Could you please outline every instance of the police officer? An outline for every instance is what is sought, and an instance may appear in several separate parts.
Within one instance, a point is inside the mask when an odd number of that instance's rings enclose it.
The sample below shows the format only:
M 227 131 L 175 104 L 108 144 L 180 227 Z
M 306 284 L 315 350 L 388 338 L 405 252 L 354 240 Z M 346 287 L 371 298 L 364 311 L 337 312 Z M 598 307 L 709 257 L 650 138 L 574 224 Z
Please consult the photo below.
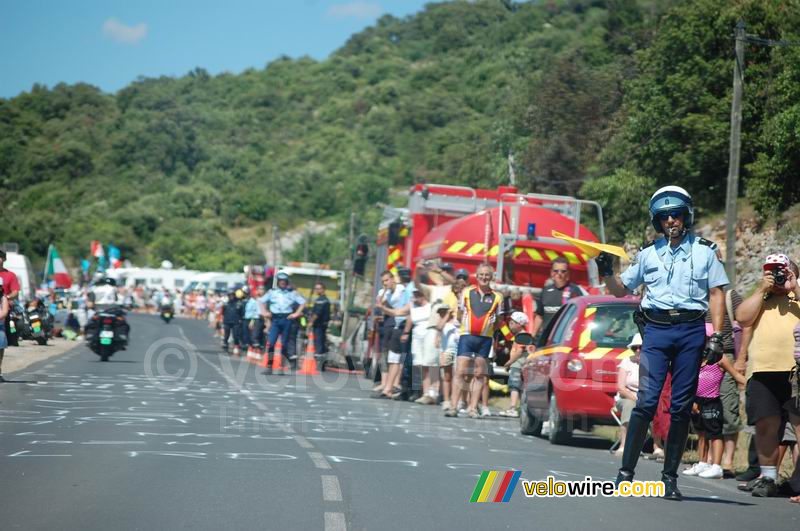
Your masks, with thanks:
M 264 308 L 264 316 L 272 322 L 269 331 L 269 354 L 275 355 L 275 345 L 280 335 L 284 353 L 286 351 L 289 340 L 289 335 L 292 322 L 302 316 L 306 300 L 296 291 L 289 286 L 289 275 L 282 271 L 276 274 L 277 287 L 259 299 Z
M 313 334 L 314 338 L 315 350 L 317 354 L 327 354 L 326 332 L 330 318 L 330 302 L 325 293 L 325 285 L 321 282 L 317 282 L 314 287 L 315 298 L 313 304 L 308 328 Z
M 640 366 L 640 385 L 636 404 L 630 420 L 617 482 L 632 481 L 636 465 L 668 371 L 672 374 L 671 422 L 667 440 L 662 479 L 665 485 L 665 499 L 681 500 L 682 496 L 677 487 L 677 472 L 687 440 L 692 401 L 696 391 L 700 363 L 703 356 L 711 363 L 718 361 L 723 352 L 722 337 L 723 317 L 725 312 L 723 286 L 729 282 L 722 265 L 715 253 L 717 245 L 690 232 L 694 219 L 692 199 L 685 189 L 675 186 L 668 186 L 657 190 L 650 199 L 649 208 L 653 227 L 665 236 L 643 247 L 628 269 L 618 277 L 613 275 L 613 256 L 602 252 L 596 259 L 599 272 L 610 292 L 617 297 L 629 295 L 641 285 L 645 285 L 638 321 L 644 332 Z M 714 333 L 707 340 L 704 318 L 710 307 Z

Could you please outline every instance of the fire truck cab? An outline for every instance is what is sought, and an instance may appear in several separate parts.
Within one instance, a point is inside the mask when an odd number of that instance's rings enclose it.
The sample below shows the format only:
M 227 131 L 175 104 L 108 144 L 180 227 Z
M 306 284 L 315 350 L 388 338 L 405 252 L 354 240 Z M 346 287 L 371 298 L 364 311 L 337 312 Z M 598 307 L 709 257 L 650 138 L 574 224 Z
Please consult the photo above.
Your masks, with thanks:
M 434 184 L 418 184 L 410 188 L 408 206 L 404 208 L 386 207 L 378 233 L 376 256 L 376 291 L 379 284 L 379 274 L 386 269 L 393 270 L 403 265 L 414 271 L 420 261 L 436 259 L 453 264 L 454 269 L 464 268 L 473 275 L 479 263 L 488 262 L 496 269 L 495 287 L 516 286 L 526 292 L 538 292 L 549 278 L 551 261 L 563 256 L 570 264 L 572 282 L 592 287 L 598 283 L 595 266 L 579 249 L 563 240 L 552 237 L 553 230 L 586 241 L 605 242 L 602 209 L 598 203 L 565 196 L 538 194 L 521 194 L 513 186 L 502 186 L 493 191 L 466 187 Z M 593 230 L 581 224 L 581 216 L 588 207 L 591 215 L 588 222 Z

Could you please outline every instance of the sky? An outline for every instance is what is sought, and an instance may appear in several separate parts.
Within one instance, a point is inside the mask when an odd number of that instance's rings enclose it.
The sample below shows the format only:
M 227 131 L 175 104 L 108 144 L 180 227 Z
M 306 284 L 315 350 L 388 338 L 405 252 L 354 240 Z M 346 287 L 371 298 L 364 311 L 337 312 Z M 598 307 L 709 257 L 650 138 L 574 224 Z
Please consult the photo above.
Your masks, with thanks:
M 0 98 L 13 97 L 39 83 L 51 87 L 60 82 L 92 84 L 107 92 L 115 92 L 139 77 L 180 76 L 199 66 L 214 74 L 228 72 L 237 73 L 250 67 L 260 69 L 282 54 L 294 58 L 306 55 L 322 60 L 345 43 L 349 36 L 371 25 L 384 13 L 402 17 L 421 11 L 429 0 L 72 0 L 0 0 Z

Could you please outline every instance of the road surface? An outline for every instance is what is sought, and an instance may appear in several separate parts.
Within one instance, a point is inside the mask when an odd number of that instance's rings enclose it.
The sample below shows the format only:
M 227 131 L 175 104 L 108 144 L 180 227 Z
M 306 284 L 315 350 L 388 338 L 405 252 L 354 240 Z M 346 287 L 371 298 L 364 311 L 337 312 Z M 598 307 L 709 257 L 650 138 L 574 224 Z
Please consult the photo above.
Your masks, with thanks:
M 628 529 L 669 530 L 689 527 L 703 530 L 754 529 L 768 522 L 769 530 L 800 529 L 800 508 L 784 499 L 758 499 L 736 490 L 736 482 L 681 478 L 680 487 L 688 499 L 681 503 L 658 499 L 584 498 L 527 498 L 518 484 L 509 503 L 468 503 L 482 470 L 521 470 L 521 480 L 541 480 L 551 475 L 564 480 L 613 479 L 619 461 L 607 452 L 608 442 L 590 437 L 576 437 L 576 446 L 551 446 L 546 440 L 519 435 L 517 421 L 498 418 L 480 420 L 443 418 L 438 407 L 369 399 L 369 382 L 356 375 L 325 373 L 320 377 L 268 376 L 255 366 L 222 354 L 205 322 L 177 319 L 167 326 L 155 316 L 131 315 L 132 345 L 105 364 L 84 346 L 11 375 L 14 383 L 0 384 L 0 514 L 3 529 L 122 530 L 201 529 L 367 529 L 415 531 L 449 529 Z M 658 480 L 660 464 L 641 462 L 637 479 Z

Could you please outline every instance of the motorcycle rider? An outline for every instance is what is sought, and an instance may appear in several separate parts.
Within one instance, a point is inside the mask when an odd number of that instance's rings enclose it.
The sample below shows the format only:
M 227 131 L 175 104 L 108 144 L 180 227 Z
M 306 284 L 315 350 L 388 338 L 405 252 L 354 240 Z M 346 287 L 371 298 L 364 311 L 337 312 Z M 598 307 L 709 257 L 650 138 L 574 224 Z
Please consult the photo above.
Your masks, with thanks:
M 127 346 L 130 331 L 130 327 L 125 318 L 125 312 L 119 305 L 119 297 L 115 280 L 105 276 L 102 272 L 95 273 L 93 284 L 88 293 L 88 297 L 95 312 L 107 312 L 112 313 L 119 317 L 122 317 L 122 321 L 118 326 L 117 332 L 122 343 L 123 351 Z

